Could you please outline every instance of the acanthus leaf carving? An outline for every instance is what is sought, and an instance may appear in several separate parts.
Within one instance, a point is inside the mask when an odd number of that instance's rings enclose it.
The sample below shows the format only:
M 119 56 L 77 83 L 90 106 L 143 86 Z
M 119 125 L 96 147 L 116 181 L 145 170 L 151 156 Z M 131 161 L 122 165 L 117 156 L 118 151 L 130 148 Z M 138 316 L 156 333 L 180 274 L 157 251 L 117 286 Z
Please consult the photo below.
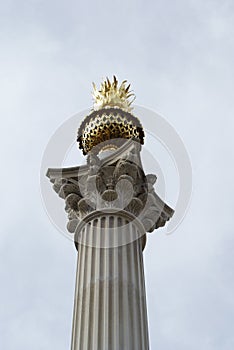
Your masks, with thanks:
M 86 215 L 94 210 L 95 210 L 95 204 L 92 204 L 90 201 L 88 204 L 88 200 L 85 198 L 83 198 L 79 201 L 78 206 L 80 217 L 82 217 L 86 216 Z
M 142 209 L 143 205 L 142 201 L 139 198 L 135 197 L 130 201 L 130 202 L 124 209 L 129 212 L 136 216 L 140 216 L 139 215 Z
M 78 210 L 78 203 L 81 199 L 82 197 L 76 193 L 72 193 L 68 195 L 65 199 L 65 201 L 66 205 L 65 210 L 69 210 L 67 209 L 70 208 L 76 211 Z
M 74 194 L 80 194 L 79 190 L 79 186 L 78 188 L 77 184 L 71 183 L 64 183 L 66 184 L 62 185 L 59 191 L 59 193 L 58 193 L 61 198 L 64 199 L 70 194 L 76 193 Z
M 63 171 L 56 173 L 58 177 L 52 179 L 54 190 L 58 193 L 61 198 L 65 199 L 69 222 L 68 227 L 69 232 L 74 232 L 75 228 L 80 220 L 93 211 L 109 208 L 114 208 L 127 211 L 137 217 L 143 224 L 146 231 L 151 232 L 156 228 L 164 226 L 166 222 L 173 214 L 173 210 L 166 205 L 157 195 L 154 190 L 154 185 L 158 177 L 153 174 L 145 174 L 142 168 L 139 154 L 140 150 L 135 147 L 124 153 L 120 158 L 113 156 L 113 161 L 109 156 L 108 161 L 102 160 L 95 154 L 90 153 L 87 158 L 87 163 L 86 170 L 79 173 L 78 167 L 73 177 L 63 178 Z
M 69 222 L 67 224 L 67 228 L 70 233 L 74 233 L 76 229 L 76 228 L 78 225 L 80 221 L 79 219 L 71 219 L 73 220 L 69 220 Z

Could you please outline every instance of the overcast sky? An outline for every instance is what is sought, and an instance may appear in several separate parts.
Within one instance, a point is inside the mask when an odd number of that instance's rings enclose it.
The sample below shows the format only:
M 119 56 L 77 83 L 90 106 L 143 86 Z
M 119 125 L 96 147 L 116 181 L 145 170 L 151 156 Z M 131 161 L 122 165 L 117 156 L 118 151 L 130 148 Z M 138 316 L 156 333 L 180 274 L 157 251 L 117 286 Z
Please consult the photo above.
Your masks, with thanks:
M 120 80 L 128 79 L 137 96 L 136 103 L 152 109 L 162 114 L 180 135 L 190 156 L 193 169 L 193 195 L 189 210 L 178 230 L 168 237 L 162 228 L 149 236 L 144 255 L 151 350 L 232 350 L 234 346 L 234 275 L 233 204 L 234 102 L 234 4 L 232 0 L 142 1 L 73 1 L 7 0 L 1 3 L 0 13 L 1 111 L 1 174 L 0 295 L 1 299 L 0 324 L 0 348 L 4 350 L 67 350 L 70 346 L 76 260 L 76 252 L 72 243 L 58 232 L 45 213 L 40 194 L 39 176 L 42 156 L 46 146 L 53 133 L 67 118 L 91 106 L 91 81 L 99 83 L 104 76 L 116 74 Z M 173 207 L 174 195 L 166 200 Z M 167 181 L 173 183 L 173 174 L 167 175 Z M 77 149 L 77 165 L 81 158 Z

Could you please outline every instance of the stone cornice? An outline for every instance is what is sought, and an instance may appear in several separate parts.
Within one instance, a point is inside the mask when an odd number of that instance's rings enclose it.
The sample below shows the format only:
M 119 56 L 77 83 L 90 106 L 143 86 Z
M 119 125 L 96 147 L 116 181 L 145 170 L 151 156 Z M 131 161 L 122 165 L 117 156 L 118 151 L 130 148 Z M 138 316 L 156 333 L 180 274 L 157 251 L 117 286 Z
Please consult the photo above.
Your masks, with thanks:
M 73 178 L 77 178 L 77 173 L 80 176 L 86 175 L 88 172 L 89 168 L 88 164 L 84 164 L 84 165 L 72 167 L 62 168 L 49 168 L 47 171 L 46 175 L 50 180 L 52 183 L 53 179 L 61 178 L 61 176 L 67 179 Z M 100 160 L 100 164 L 101 166 L 115 163 L 117 160 L 125 156 L 125 154 L 132 150 L 135 146 L 133 146 L 137 143 L 133 140 L 131 139 L 125 142 L 120 148 L 115 151 L 115 153 L 110 155 L 105 158 Z M 141 148 L 140 144 L 138 148 Z

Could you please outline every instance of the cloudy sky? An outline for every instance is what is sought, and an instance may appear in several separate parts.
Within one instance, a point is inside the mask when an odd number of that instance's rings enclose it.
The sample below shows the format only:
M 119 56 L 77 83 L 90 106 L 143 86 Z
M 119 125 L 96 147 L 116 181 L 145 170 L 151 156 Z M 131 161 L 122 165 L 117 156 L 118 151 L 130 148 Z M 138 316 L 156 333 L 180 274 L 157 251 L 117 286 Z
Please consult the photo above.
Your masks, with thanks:
M 1 3 L 0 11 L 1 137 L 1 174 L 0 295 L 1 299 L 0 324 L 0 348 L 4 350 L 67 350 L 70 346 L 76 258 L 76 252 L 71 241 L 59 233 L 46 214 L 41 198 L 39 177 L 42 157 L 47 144 L 53 133 L 67 118 L 91 106 L 91 81 L 100 82 L 103 76 L 116 74 L 121 79 L 129 79 L 137 96 L 136 103 L 161 113 L 180 135 L 190 156 L 193 170 L 193 195 L 187 215 L 177 231 L 167 236 L 163 228 L 150 235 L 144 252 L 151 350 L 232 350 L 234 346 L 234 304 L 233 175 L 233 158 L 234 152 L 233 129 L 234 95 L 233 91 L 234 63 L 234 4 L 232 0 L 124 1 L 81 1 L 7 0 Z M 165 174 L 166 188 L 175 180 L 173 172 Z M 170 190 L 166 201 L 173 207 L 175 195 Z M 82 160 L 77 150 L 77 165 Z M 145 146 L 150 149 L 150 142 Z

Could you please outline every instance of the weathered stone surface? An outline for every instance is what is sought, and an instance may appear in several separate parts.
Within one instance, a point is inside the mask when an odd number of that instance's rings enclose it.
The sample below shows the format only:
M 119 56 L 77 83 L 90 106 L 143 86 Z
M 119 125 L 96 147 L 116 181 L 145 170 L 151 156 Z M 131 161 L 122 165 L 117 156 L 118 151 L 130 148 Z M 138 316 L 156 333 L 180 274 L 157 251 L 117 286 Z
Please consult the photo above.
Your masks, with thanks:
M 128 220 L 122 212 L 121 214 L 99 213 L 90 217 L 85 224 L 80 227 L 78 242 L 78 257 L 73 329 L 71 350 L 98 350 L 102 349 L 111 350 L 149 350 L 149 345 L 146 302 L 142 249 L 144 244 L 144 228 Z M 130 242 L 125 241 L 129 235 Z M 116 244 L 112 243 L 116 238 Z
M 87 158 L 87 165 L 79 167 L 63 169 L 49 169 L 47 174 L 53 184 L 53 188 L 65 202 L 65 207 L 68 217 L 67 230 L 74 234 L 74 240 L 78 253 L 76 288 L 74 308 L 72 343 L 71 350 L 149 350 L 149 345 L 142 251 L 146 243 L 146 231 L 151 232 L 156 228 L 165 225 L 166 221 L 172 216 L 173 212 L 156 194 L 153 187 L 157 178 L 154 174 L 145 175 L 141 165 L 140 154 L 140 145 L 134 141 L 129 141 L 113 154 L 101 160 L 96 154 L 90 153 Z
M 130 140 L 111 156 L 100 160 L 96 154 L 90 153 L 87 158 L 87 165 L 79 167 L 64 169 L 49 169 L 47 175 L 53 184 L 53 188 L 61 198 L 65 199 L 68 216 L 69 221 L 76 219 L 80 221 L 92 211 L 99 210 L 106 208 L 114 208 L 131 212 L 143 223 L 146 231 L 150 232 L 159 227 L 164 226 L 173 214 L 173 210 L 164 203 L 156 194 L 153 187 L 157 179 L 156 175 L 151 174 L 145 175 L 141 165 L 140 154 L 140 145 L 136 142 Z M 68 226 L 71 233 L 75 227 L 74 222 Z

